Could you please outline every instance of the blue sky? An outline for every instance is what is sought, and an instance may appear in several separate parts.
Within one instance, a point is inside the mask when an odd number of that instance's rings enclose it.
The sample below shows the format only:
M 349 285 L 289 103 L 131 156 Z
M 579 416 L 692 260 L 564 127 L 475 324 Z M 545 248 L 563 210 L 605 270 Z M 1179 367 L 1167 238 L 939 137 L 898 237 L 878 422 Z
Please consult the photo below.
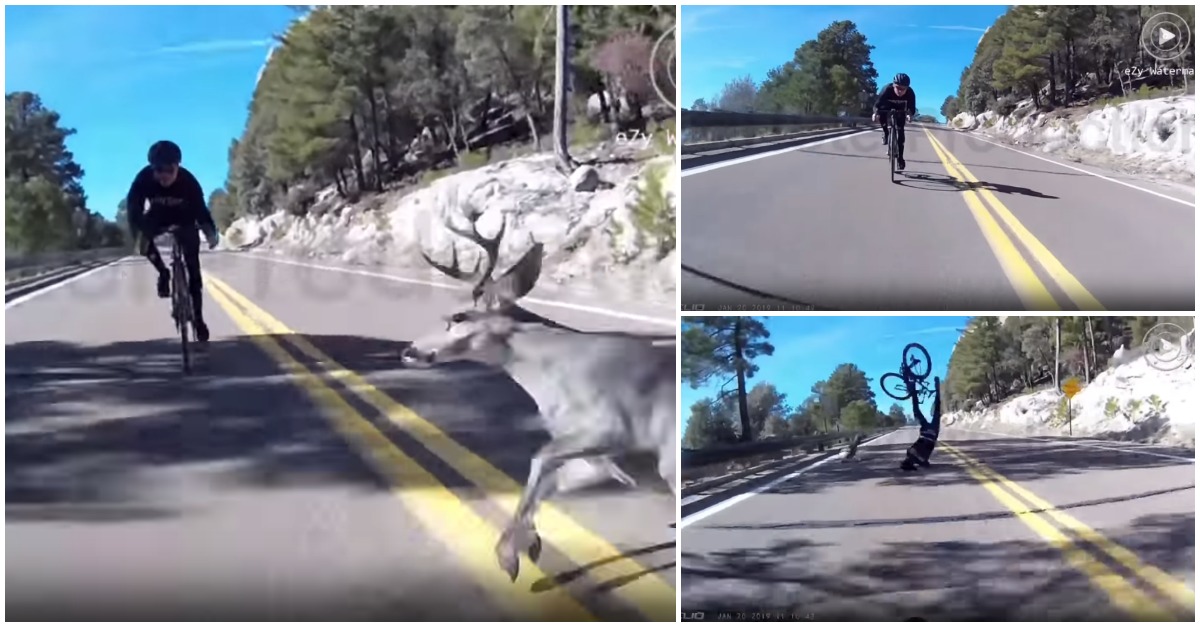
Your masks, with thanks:
M 297 14 L 285 6 L 222 6 L 200 7 L 168 6 L 5 6 L 5 90 L 38 92 L 45 106 L 61 114 L 60 125 L 78 130 L 67 142 L 85 173 L 82 183 L 89 198 L 89 208 L 111 218 L 137 171 L 145 164 L 147 148 L 157 139 L 170 139 L 182 146 L 184 165 L 196 175 L 207 195 L 224 184 L 228 167 L 227 155 L 231 140 L 241 135 L 258 72 L 264 64 L 274 35 L 282 33 Z
M 871 57 L 879 76 L 880 88 L 900 70 L 911 75 L 919 112 L 942 119 L 939 109 L 947 96 L 957 93 L 961 71 L 971 63 L 977 45 L 985 29 L 1006 12 L 1007 6 L 909 6 L 683 6 L 681 13 L 681 33 L 682 102 L 688 107 L 698 98 L 710 99 L 730 80 L 749 74 L 758 84 L 765 80 L 768 71 L 794 58 L 794 51 L 836 20 L 851 20 L 866 37 L 868 43 L 875 46 Z
M 773 383 L 779 391 L 787 394 L 787 402 L 796 407 L 809 396 L 813 383 L 826 379 L 841 363 L 854 363 L 868 375 L 880 409 L 886 412 L 895 400 L 885 395 L 879 386 L 879 380 L 885 373 L 897 371 L 904 347 L 911 342 L 919 342 L 929 351 L 933 365 L 933 375 L 944 378 L 951 353 L 969 318 L 949 316 L 914 317 L 906 316 L 802 316 L 798 317 L 762 317 L 771 335 L 769 341 L 775 348 L 773 356 L 756 359 L 760 369 L 753 379 L 748 380 L 748 387 L 762 380 Z M 681 402 L 684 429 L 690 416 L 690 407 L 697 399 L 715 397 L 724 379 L 716 376 L 709 386 L 693 390 L 687 382 L 682 385 Z M 911 404 L 906 400 L 900 405 L 911 415 Z

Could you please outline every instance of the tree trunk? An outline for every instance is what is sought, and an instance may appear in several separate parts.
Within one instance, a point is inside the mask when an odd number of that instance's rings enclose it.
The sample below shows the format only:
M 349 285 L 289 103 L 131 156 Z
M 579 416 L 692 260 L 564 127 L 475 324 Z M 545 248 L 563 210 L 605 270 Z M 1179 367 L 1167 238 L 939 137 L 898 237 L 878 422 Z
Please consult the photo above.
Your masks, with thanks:
M 444 118 L 439 117 L 438 122 L 442 127 L 447 136 L 449 144 L 455 157 L 456 162 L 461 163 L 461 156 L 456 135 L 453 129 L 448 125 Z
M 751 429 L 746 386 L 745 369 L 743 365 L 744 351 L 742 334 L 743 323 L 741 317 L 736 317 L 734 331 L 735 354 L 738 390 L 738 407 L 742 429 L 740 440 L 747 443 L 753 439 Z
M 378 111 L 378 106 L 373 89 L 368 91 L 370 103 L 372 138 L 372 161 L 374 189 L 378 192 L 382 192 L 383 188 L 383 180 L 380 155 L 381 151 L 380 131 L 380 127 Z
M 352 152 L 352 161 L 356 177 L 358 187 L 356 192 L 360 193 L 367 188 L 362 163 L 360 136 L 356 116 L 352 113 L 349 117 L 349 123 L 353 145 Z
M 1091 349 L 1093 370 L 1098 371 L 1099 369 L 1099 361 L 1096 352 L 1094 331 L 1091 317 L 1086 317 L 1085 319 L 1087 339 Z M 1089 377 L 1088 382 L 1090 383 L 1091 379 Z
M 569 67 L 567 38 L 569 30 L 569 11 L 567 5 L 556 6 L 557 17 L 556 58 L 554 116 L 554 142 L 558 170 L 566 176 L 574 170 L 576 165 L 569 152 L 568 135 L 566 124 L 568 97 L 568 81 Z
M 1061 343 L 1061 319 L 1057 317 L 1055 319 L 1055 356 L 1054 373 L 1053 378 L 1055 389 L 1061 389 L 1059 383 L 1059 372 L 1060 368 L 1059 364 Z
M 527 105 L 525 114 L 526 120 L 531 132 L 535 152 L 540 152 L 540 137 L 537 128 L 536 123 L 531 110 Z

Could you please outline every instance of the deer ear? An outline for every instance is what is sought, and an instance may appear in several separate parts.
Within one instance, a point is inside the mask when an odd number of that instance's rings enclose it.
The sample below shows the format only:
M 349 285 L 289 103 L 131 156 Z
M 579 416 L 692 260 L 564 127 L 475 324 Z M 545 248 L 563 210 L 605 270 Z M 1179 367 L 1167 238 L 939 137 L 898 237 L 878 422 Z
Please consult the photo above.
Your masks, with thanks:
M 492 298 L 488 300 L 511 303 L 523 297 L 532 290 L 540 277 L 544 252 L 544 245 L 536 241 L 526 252 L 519 261 L 491 284 L 484 288 Z

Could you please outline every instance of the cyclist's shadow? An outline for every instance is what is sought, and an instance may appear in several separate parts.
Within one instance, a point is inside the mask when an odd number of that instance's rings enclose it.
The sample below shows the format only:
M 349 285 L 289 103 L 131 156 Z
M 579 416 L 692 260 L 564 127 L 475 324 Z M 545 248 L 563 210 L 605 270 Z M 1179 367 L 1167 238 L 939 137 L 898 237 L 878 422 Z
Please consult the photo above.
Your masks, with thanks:
M 959 192 L 983 190 L 1007 194 L 1016 194 L 1044 199 L 1058 199 L 1059 197 L 1042 193 L 1028 188 L 1005 184 L 982 181 L 973 182 L 969 181 L 961 181 L 946 174 L 931 173 L 918 171 L 905 170 L 897 172 L 898 179 L 895 184 L 921 189 L 928 189 L 934 191 L 955 191 Z

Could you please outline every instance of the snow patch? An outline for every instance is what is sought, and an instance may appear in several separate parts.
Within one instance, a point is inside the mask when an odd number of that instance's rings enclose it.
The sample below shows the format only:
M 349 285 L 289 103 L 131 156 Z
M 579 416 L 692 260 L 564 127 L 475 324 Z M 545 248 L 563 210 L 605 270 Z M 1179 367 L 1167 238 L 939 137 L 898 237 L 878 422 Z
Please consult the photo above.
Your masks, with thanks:
M 1193 181 L 1195 170 L 1195 96 L 1190 95 L 1128 102 L 1074 115 L 1059 111 L 1048 113 L 1036 112 L 1031 99 L 1019 102 L 1012 114 L 1004 116 L 990 110 L 978 115 L 963 112 L 950 120 L 950 126 L 958 130 L 978 132 L 1047 153 L 1058 153 L 1085 161 L 1095 160 L 1146 172 L 1152 172 L 1177 180 Z
M 557 171 L 554 155 L 543 154 L 506 161 L 440 178 L 422 189 L 384 193 L 351 205 L 340 200 L 332 188 L 319 191 L 313 209 L 301 218 L 280 210 L 266 217 L 243 217 L 234 221 L 223 238 L 230 248 L 259 248 L 300 258 L 334 257 L 351 264 L 419 268 L 428 268 L 432 276 L 441 276 L 426 264 L 420 253 L 447 264 L 456 250 L 461 267 L 470 269 L 483 254 L 478 246 L 446 229 L 446 220 L 463 229 L 470 226 L 467 215 L 480 214 L 477 227 L 482 235 L 493 236 L 504 219 L 507 231 L 501 243 L 498 273 L 515 263 L 535 240 L 545 245 L 542 282 L 571 283 L 571 288 L 609 293 L 622 297 L 672 304 L 679 274 L 676 251 L 659 260 L 655 242 L 639 236 L 631 209 L 645 189 L 647 172 L 665 169 L 667 202 L 677 211 L 679 195 L 679 166 L 672 155 L 643 160 L 619 156 L 615 148 L 609 161 L 590 165 L 601 181 L 590 191 L 577 190 L 571 179 Z
M 1102 436 L 1117 439 L 1168 443 L 1194 447 L 1196 419 L 1200 406 L 1197 401 L 1194 361 L 1195 332 L 1191 331 L 1179 345 L 1162 344 L 1155 355 L 1146 355 L 1144 351 L 1121 351 L 1111 359 L 1115 365 L 1100 373 L 1071 400 L 1071 428 L 1066 423 L 1065 396 L 1053 389 L 1023 395 L 990 408 L 947 413 L 944 419 L 946 426 L 978 429 L 991 432 L 1030 435 L 1053 435 Z

